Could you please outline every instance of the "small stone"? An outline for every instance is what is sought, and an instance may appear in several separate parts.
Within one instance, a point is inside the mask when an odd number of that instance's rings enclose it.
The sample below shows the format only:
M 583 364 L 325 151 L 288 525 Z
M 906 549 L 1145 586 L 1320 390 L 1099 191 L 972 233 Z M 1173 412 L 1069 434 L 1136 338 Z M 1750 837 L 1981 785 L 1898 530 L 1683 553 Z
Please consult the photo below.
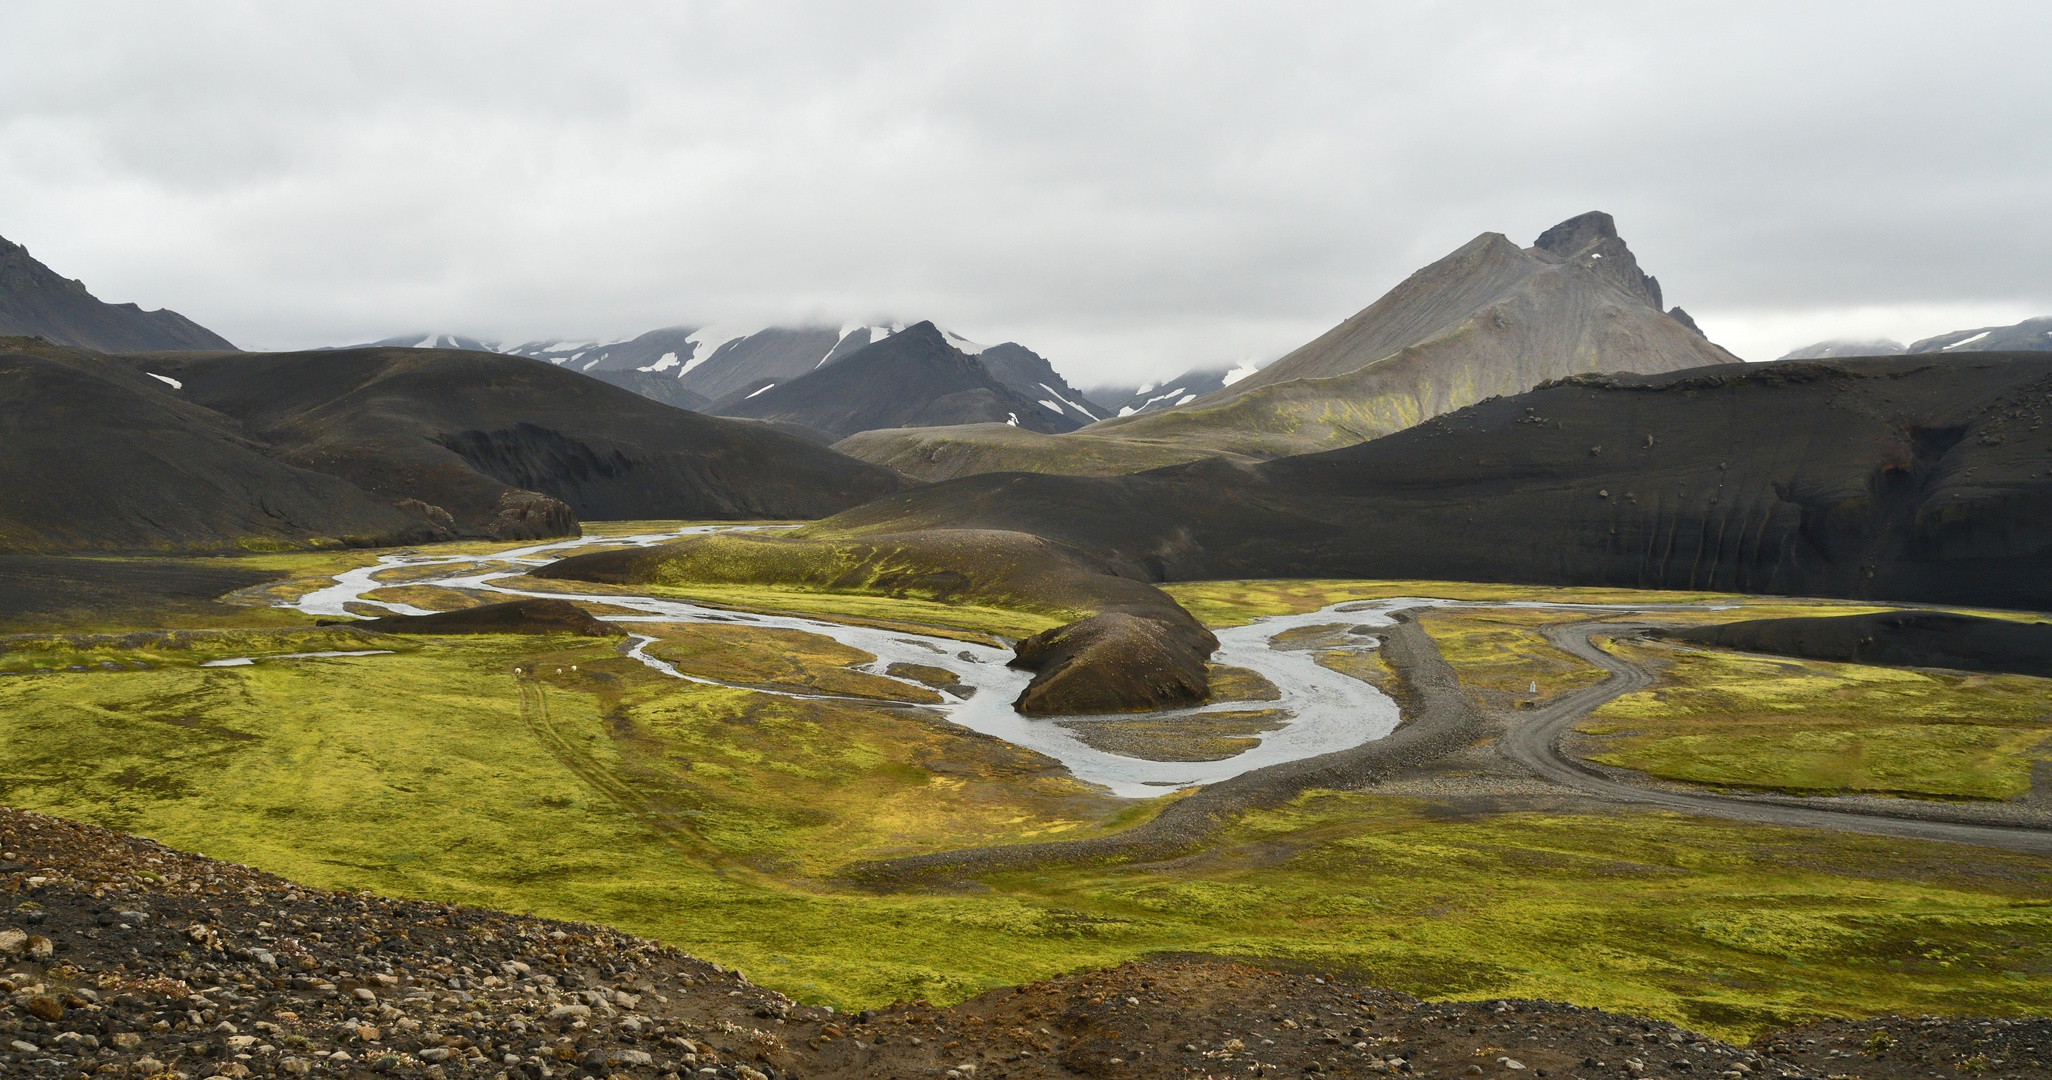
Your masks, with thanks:
M 228 1080 L 245 1080 L 250 1074 L 248 1068 L 238 1062 L 227 1062 L 216 1067 L 213 1072 L 214 1076 L 224 1078 Z
M 376 1027 L 369 1025 L 360 1025 L 355 1030 L 355 1036 L 362 1042 L 377 1042 L 381 1034 Z
M 768 1080 L 765 1074 L 751 1067 L 744 1065 L 736 1065 L 735 1072 L 739 1080 Z M 969 1066 L 970 1072 L 962 1075 L 973 1075 L 973 1066 Z
M 282 1060 L 279 1064 L 279 1069 L 286 1074 L 294 1076 L 306 1076 L 311 1070 L 311 1063 L 304 1058 L 291 1057 Z
M 360 987 L 352 990 L 352 995 L 358 1000 L 367 1003 L 374 1003 L 377 999 L 376 995 L 371 989 Z
M 50 938 L 39 935 L 32 935 L 27 938 L 26 947 L 26 954 L 30 959 L 38 961 L 47 961 L 54 956 L 54 944 Z
M 416 1056 L 422 1060 L 432 1063 L 438 1063 L 448 1059 L 453 1052 L 447 1047 L 435 1047 L 419 1051 Z
M 553 1020 L 580 1019 L 588 1019 L 591 1014 L 591 1009 L 588 1005 L 576 1004 L 566 1004 L 554 1008 L 546 1015 L 546 1019 Z
M 134 1062 L 134 1070 L 136 1074 L 144 1076 L 152 1076 L 164 1072 L 166 1068 L 163 1062 L 150 1056 L 145 1056 Z
M 29 935 L 25 931 L 12 928 L 0 929 L 0 956 L 15 956 L 25 951 Z
M 618 1059 L 621 1064 L 630 1066 L 645 1067 L 653 1064 L 653 1057 L 648 1053 L 637 1050 L 624 1050 L 619 1053 Z
M 138 1050 L 142 1043 L 142 1037 L 139 1033 L 129 1032 L 117 1032 L 110 1037 L 113 1048 L 124 1052 Z
M 62 1004 L 54 998 L 42 995 L 38 995 L 31 998 L 28 1004 L 28 1011 L 38 1019 L 48 1022 L 54 1022 L 62 1018 L 64 1011 Z
M 1509 1070 L 1520 1071 L 1524 1070 L 1526 1066 L 1514 1059 L 1507 1057 L 1500 1057 L 1497 1062 Z
M 40 1048 L 34 1044 L 18 1039 L 9 1041 L 8 1047 L 15 1052 L 26 1054 L 39 1052 Z

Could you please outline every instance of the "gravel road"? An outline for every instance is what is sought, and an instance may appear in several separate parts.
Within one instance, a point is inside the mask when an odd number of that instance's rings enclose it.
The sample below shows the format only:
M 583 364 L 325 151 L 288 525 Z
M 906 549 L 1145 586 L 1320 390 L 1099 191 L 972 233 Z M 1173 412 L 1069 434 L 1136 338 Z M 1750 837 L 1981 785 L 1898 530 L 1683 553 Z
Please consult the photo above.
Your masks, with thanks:
M 1553 782 L 1602 799 L 1654 806 L 1673 811 L 1782 826 L 1829 829 L 1885 836 L 1975 844 L 2039 854 L 2052 854 L 2052 831 L 2036 828 L 1962 823 L 1812 806 L 1793 806 L 1764 799 L 1662 789 L 1621 782 L 1563 753 L 1559 744 L 1570 727 L 1606 702 L 1651 685 L 1654 674 L 1593 644 L 1592 637 L 1625 635 L 1649 628 L 1644 623 L 1581 623 L 1547 628 L 1545 634 L 1555 646 L 1612 673 L 1605 682 L 1574 691 L 1529 714 L 1500 744 L 1503 754 Z

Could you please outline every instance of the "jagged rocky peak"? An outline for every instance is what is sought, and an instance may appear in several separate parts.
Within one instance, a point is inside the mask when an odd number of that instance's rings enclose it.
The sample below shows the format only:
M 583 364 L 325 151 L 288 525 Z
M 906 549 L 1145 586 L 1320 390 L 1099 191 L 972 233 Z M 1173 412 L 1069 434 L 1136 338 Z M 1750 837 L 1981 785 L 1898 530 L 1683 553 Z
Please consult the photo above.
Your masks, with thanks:
M 1657 278 L 1643 272 L 1626 244 L 1618 234 L 1613 216 L 1601 211 L 1591 211 L 1561 222 L 1540 235 L 1533 246 L 1567 261 L 1589 267 L 1656 309 L 1662 309 L 1662 294 Z

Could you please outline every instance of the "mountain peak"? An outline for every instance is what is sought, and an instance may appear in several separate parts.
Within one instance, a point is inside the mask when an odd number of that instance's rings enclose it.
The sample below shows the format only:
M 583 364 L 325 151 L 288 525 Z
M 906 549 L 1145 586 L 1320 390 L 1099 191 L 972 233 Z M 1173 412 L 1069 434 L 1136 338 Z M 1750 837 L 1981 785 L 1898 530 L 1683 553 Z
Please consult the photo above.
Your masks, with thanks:
M 1568 219 L 1544 231 L 1534 243 L 1535 246 L 1566 258 L 1571 258 L 1585 249 L 1605 239 L 1621 241 L 1612 215 L 1602 211 L 1591 211 Z
M 234 350 L 234 346 L 219 336 L 170 310 L 145 311 L 135 304 L 109 304 L 96 299 L 78 279 L 66 279 L 33 257 L 26 248 L 0 237 L 0 336 L 42 337 L 47 341 L 110 352 L 174 350 Z
M 1587 267 L 1658 310 L 1663 306 L 1660 286 L 1656 278 L 1641 271 L 1634 256 L 1618 233 L 1613 216 L 1603 211 L 1591 211 L 1568 219 L 1544 231 L 1532 246 L 1566 261 Z

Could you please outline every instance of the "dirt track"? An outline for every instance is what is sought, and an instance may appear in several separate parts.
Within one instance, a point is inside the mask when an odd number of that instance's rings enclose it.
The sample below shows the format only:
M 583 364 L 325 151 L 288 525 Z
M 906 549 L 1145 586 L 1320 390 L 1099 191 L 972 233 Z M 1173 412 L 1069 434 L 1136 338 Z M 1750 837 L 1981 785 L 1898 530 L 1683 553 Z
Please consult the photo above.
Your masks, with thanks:
M 1529 715 L 1500 745 L 1504 754 L 1550 781 L 1599 798 L 1654 806 L 1679 812 L 1783 826 L 1830 829 L 1877 835 L 1975 844 L 2052 855 L 2052 832 L 2038 829 L 1931 820 L 1823 807 L 1790 805 L 1785 801 L 1663 789 L 1623 783 L 1561 752 L 1559 743 L 1571 725 L 1608 701 L 1652 684 L 1652 673 L 1598 647 L 1590 640 L 1593 636 L 1627 634 L 1648 628 L 1638 623 L 1588 623 L 1545 630 L 1552 644 L 1611 673 L 1610 680 L 1572 692 Z

